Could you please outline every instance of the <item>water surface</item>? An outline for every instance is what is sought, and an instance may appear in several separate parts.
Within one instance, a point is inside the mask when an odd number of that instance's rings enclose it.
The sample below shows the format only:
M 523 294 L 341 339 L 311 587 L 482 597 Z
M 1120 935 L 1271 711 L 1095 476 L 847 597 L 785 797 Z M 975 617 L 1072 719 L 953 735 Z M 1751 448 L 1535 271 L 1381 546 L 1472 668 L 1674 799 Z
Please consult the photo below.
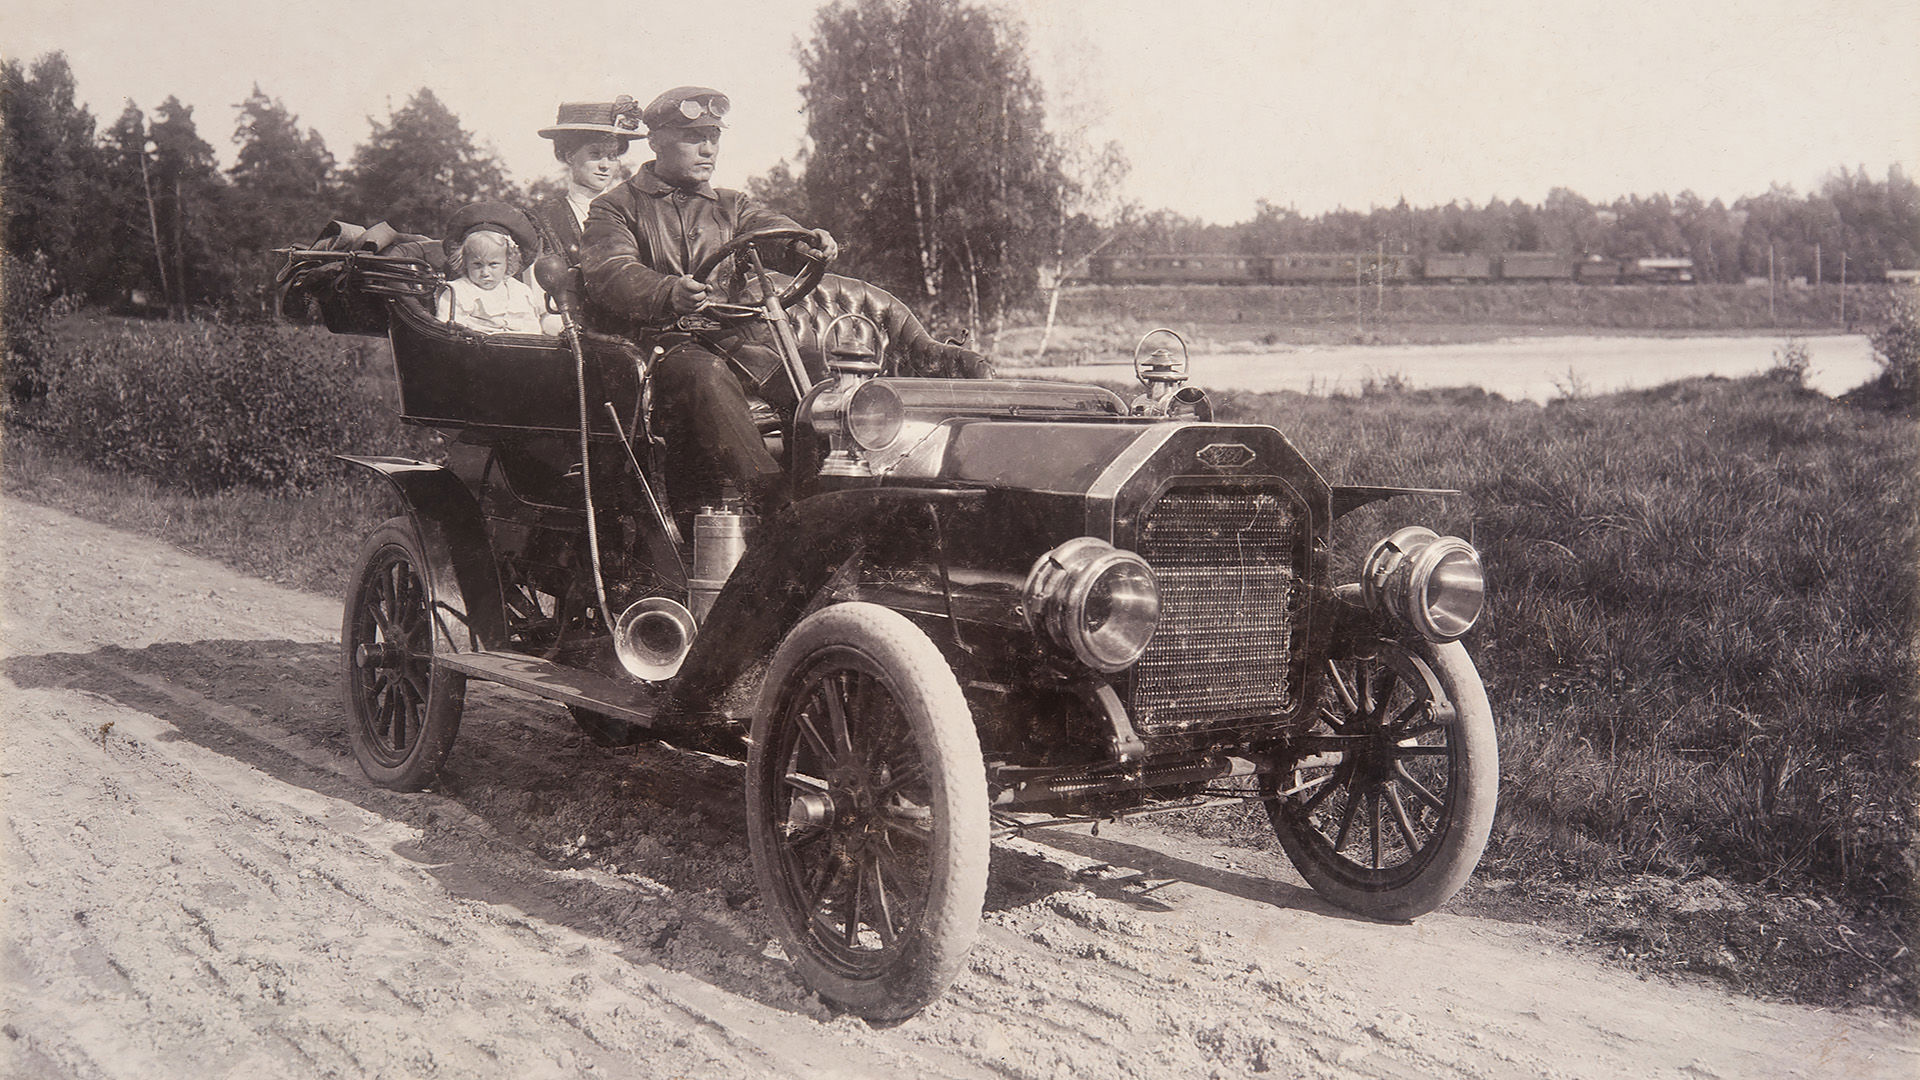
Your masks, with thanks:
M 1467 344 L 1297 347 L 1257 353 L 1193 353 L 1192 381 L 1199 386 L 1256 391 L 1289 390 L 1314 393 L 1356 392 L 1368 381 L 1398 378 L 1418 388 L 1479 386 L 1510 399 L 1542 402 L 1572 393 L 1599 394 L 1707 375 L 1738 377 L 1768 370 L 1785 337 L 1683 337 L 1566 336 L 1517 338 Z M 1828 335 L 1799 338 L 1811 354 L 1807 385 L 1834 396 L 1871 379 L 1879 371 L 1866 335 Z M 1123 363 L 1004 370 L 1008 376 L 1132 382 L 1131 366 Z

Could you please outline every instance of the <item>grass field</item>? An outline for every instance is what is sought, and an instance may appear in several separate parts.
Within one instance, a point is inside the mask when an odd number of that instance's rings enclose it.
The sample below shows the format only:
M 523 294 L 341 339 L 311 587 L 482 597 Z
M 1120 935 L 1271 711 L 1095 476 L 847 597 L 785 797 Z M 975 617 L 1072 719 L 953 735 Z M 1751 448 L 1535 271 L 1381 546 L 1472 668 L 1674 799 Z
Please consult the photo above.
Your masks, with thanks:
M 1334 482 L 1459 487 L 1462 498 L 1395 500 L 1337 522 L 1336 570 L 1350 571 L 1367 544 L 1397 524 L 1418 522 L 1471 538 L 1485 554 L 1490 581 L 1489 614 L 1468 640 L 1493 700 L 1503 752 L 1501 811 L 1476 893 L 1513 914 L 1581 912 L 1592 937 L 1652 963 L 1696 967 L 1763 990 L 1820 1001 L 1916 1002 L 1907 912 L 1915 882 L 1917 599 L 1914 554 L 1920 550 L 1920 444 L 1913 421 L 1843 405 L 1778 378 L 1692 380 L 1652 390 L 1534 405 L 1475 392 L 1374 389 L 1358 395 L 1216 394 L 1220 419 L 1274 423 Z M 346 476 L 309 494 L 276 496 L 236 491 L 196 498 L 79 464 L 68 451 L 16 426 L 5 434 L 4 487 L 10 493 L 153 534 L 263 578 L 337 594 L 359 535 L 391 511 L 383 485 Z M 1657 895 L 1629 888 L 1656 879 L 1671 888 L 1713 879 L 1742 899 L 1681 918 L 1646 900 L 1665 921 L 1659 937 L 1617 927 L 1592 897 Z M 1218 814 L 1185 826 L 1264 839 L 1262 821 Z M 384 409 L 378 362 L 365 378 L 366 408 Z

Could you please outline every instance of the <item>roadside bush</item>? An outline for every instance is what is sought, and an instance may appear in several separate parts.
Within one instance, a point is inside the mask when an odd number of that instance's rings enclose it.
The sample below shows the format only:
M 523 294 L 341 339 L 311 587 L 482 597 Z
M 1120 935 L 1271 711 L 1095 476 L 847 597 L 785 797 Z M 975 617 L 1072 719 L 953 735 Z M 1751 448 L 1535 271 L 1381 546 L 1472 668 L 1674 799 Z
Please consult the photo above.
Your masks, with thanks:
M 51 367 L 47 395 L 38 419 L 55 439 L 93 464 L 149 477 L 168 486 L 200 494 L 241 486 L 273 491 L 309 490 L 337 473 L 332 454 L 382 443 L 373 429 L 387 409 L 370 400 L 337 350 L 309 331 L 286 327 L 208 325 L 125 328 L 82 341 Z
M 1768 379 L 1796 388 L 1805 386 L 1807 374 L 1811 366 L 1811 352 L 1804 339 L 1790 336 L 1773 351 L 1773 365 L 1764 373 Z
M 0 335 L 5 342 L 0 367 L 4 369 L 9 421 L 16 420 L 17 407 L 35 401 L 45 394 L 48 384 L 46 369 L 51 356 L 51 323 L 71 311 L 71 301 L 57 294 L 57 282 L 46 254 L 36 251 L 29 257 L 6 257 L 0 260 Z
M 1882 368 L 1881 382 L 1894 403 L 1910 411 L 1920 398 L 1920 296 L 1912 289 L 1903 289 L 1894 297 L 1889 309 L 1889 323 L 1870 338 L 1877 360 Z

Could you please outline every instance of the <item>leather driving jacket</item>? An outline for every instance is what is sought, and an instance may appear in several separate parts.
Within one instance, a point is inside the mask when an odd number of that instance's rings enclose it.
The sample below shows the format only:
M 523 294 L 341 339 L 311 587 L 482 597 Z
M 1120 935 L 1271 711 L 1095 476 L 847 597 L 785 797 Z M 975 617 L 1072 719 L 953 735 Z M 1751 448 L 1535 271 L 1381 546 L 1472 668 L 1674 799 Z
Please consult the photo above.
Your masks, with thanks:
M 588 307 L 609 329 L 637 324 L 659 326 L 675 319 L 671 304 L 672 283 L 740 233 L 798 225 L 786 216 L 758 208 L 741 192 L 702 185 L 696 190 L 678 189 L 657 178 L 650 161 L 632 178 L 594 200 L 585 227 L 581 263 Z

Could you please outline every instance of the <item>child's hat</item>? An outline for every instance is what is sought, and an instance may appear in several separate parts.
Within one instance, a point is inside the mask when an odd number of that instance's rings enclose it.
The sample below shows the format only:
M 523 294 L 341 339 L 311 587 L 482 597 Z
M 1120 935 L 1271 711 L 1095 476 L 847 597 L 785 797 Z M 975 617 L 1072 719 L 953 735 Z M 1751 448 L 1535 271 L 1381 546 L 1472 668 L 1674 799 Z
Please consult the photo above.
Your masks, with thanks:
M 628 139 L 638 138 L 641 134 L 641 107 L 631 96 L 621 95 L 611 102 L 568 102 L 559 104 L 555 125 L 538 130 L 539 137 L 552 139 L 564 134 L 578 133 L 597 134 Z
M 448 220 L 442 245 L 449 259 L 453 258 L 468 235 L 479 228 L 489 228 L 506 233 L 517 243 L 528 258 L 538 251 L 539 244 L 537 230 L 530 218 L 522 211 L 508 204 L 495 201 L 482 201 L 468 204 L 455 211 Z

